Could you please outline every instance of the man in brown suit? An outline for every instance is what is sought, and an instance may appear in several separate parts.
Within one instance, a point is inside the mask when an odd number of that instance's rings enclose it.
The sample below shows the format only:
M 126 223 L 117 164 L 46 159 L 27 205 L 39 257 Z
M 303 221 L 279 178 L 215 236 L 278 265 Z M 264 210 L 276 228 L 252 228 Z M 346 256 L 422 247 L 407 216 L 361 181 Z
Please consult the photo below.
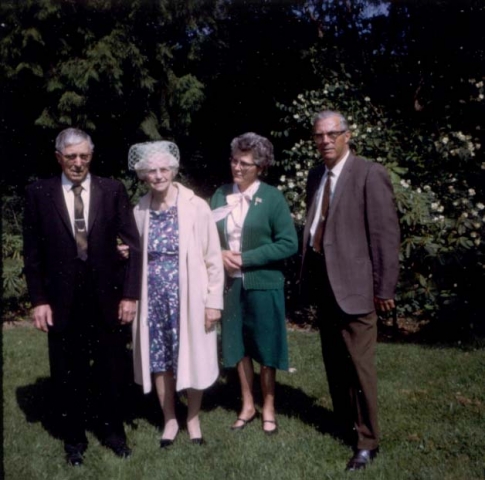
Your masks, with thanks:
M 376 371 L 374 362 L 377 333 L 377 311 L 388 312 L 394 309 L 394 295 L 399 271 L 398 258 L 400 235 L 391 182 L 384 167 L 353 155 L 349 148 L 350 133 L 346 119 L 339 112 L 323 111 L 315 117 L 313 136 L 324 163 L 310 170 L 307 182 L 307 220 L 304 232 L 303 251 L 302 286 L 308 296 L 316 305 L 323 357 L 335 415 L 354 448 L 354 453 L 347 465 L 347 470 L 363 469 L 378 454 L 377 387 Z

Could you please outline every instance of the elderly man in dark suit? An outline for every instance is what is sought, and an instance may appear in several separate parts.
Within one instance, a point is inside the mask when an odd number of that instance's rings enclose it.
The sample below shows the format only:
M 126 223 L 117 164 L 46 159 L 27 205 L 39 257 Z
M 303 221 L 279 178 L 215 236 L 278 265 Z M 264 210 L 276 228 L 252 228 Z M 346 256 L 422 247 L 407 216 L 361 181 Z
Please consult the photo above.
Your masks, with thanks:
M 140 288 L 140 254 L 138 234 L 129 200 L 126 191 L 120 182 L 95 176 L 89 173 L 94 148 L 90 136 L 81 130 L 69 128 L 60 133 L 56 140 L 56 156 L 63 174 L 50 179 L 40 180 L 27 187 L 26 196 L 24 240 L 25 273 L 32 303 L 34 324 L 40 330 L 48 333 L 49 359 L 56 403 L 55 408 L 59 412 L 67 462 L 72 465 L 81 465 L 87 444 L 85 432 L 89 400 L 96 403 L 100 435 L 104 445 L 120 457 L 127 457 L 132 453 L 127 445 L 123 426 L 121 388 L 123 377 L 122 361 L 126 351 L 125 325 L 133 321 Z M 118 238 L 131 248 L 129 259 L 121 261 L 117 249 Z M 92 362 L 99 399 L 87 391 Z
M 303 251 L 302 287 L 316 305 L 324 363 L 335 415 L 340 425 L 354 448 L 354 453 L 347 465 L 347 471 L 362 469 L 374 459 L 378 451 L 377 391 L 376 371 L 374 362 L 377 331 L 377 311 L 388 312 L 395 308 L 394 295 L 399 271 L 398 258 L 400 235 L 392 188 L 389 177 L 383 166 L 353 155 L 349 148 L 350 133 L 345 119 L 339 112 L 323 111 L 315 117 L 313 136 L 324 163 L 310 171 L 307 183 L 307 219 L 304 232 Z

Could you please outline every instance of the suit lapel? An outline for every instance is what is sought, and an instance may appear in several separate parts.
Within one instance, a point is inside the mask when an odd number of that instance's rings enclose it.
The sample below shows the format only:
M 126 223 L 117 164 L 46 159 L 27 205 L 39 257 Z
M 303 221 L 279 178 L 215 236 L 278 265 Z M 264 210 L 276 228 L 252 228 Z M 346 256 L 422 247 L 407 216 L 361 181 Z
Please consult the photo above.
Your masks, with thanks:
M 330 205 L 327 222 L 331 222 L 333 217 L 333 213 L 336 209 L 336 207 L 345 189 L 345 185 L 350 177 L 352 170 L 354 162 L 354 156 L 350 153 L 340 174 L 337 182 L 332 200 Z
M 58 177 L 54 179 L 53 184 L 50 190 L 50 196 L 55 208 L 59 215 L 63 223 L 68 230 L 70 234 L 74 238 L 71 221 L 68 212 L 64 196 L 62 189 L 61 179 L 62 178 Z
M 91 175 L 91 180 L 90 203 L 89 209 L 88 230 L 88 236 L 89 236 L 95 223 L 97 215 L 101 205 L 103 192 L 99 181 L 96 176 Z
M 315 173 L 312 178 L 312 182 L 309 188 L 308 199 L 311 199 L 310 205 L 307 206 L 308 210 L 307 214 L 307 218 L 304 231 L 304 249 L 309 241 L 310 230 L 315 214 L 317 206 L 316 204 L 318 196 L 317 193 L 322 177 L 325 171 L 325 165 L 320 165 Z

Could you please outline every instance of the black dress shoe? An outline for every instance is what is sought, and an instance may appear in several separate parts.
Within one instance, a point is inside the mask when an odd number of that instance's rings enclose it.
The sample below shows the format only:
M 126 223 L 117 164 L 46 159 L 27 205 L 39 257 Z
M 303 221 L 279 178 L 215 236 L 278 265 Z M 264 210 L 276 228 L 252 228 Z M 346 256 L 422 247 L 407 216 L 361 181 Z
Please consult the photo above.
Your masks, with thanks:
M 199 445 L 200 446 L 205 444 L 205 442 L 203 438 L 201 437 L 197 438 L 193 438 L 191 439 L 191 443 L 195 445 Z
M 114 440 L 108 440 L 103 443 L 103 445 L 113 451 L 116 456 L 120 458 L 129 458 L 132 453 L 131 449 L 127 446 L 126 441 L 119 439 Z
M 173 445 L 174 441 L 173 439 L 163 439 L 163 437 L 160 441 L 160 448 L 167 448 Z
M 69 465 L 74 466 L 81 466 L 83 463 L 83 454 L 86 449 L 86 444 L 65 444 L 64 448 L 66 453 L 66 460 Z
M 347 464 L 346 471 L 354 471 L 363 469 L 369 464 L 370 464 L 377 455 L 380 449 L 376 448 L 371 450 L 360 449 L 356 449 L 354 454 Z

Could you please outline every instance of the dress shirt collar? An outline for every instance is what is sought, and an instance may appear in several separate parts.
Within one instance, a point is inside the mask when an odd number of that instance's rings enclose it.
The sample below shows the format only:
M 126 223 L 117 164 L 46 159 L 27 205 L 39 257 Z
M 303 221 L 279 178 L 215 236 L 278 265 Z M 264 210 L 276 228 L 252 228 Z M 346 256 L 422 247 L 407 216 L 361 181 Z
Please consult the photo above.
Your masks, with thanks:
M 64 173 L 62 173 L 61 178 L 61 182 L 62 186 L 65 191 L 70 191 L 74 185 L 74 183 L 68 179 Z M 90 187 L 91 177 L 90 173 L 88 173 L 86 177 L 81 183 L 83 190 L 85 190 L 89 192 Z
M 331 171 L 333 175 L 333 179 L 334 183 L 336 182 L 350 154 L 350 150 L 348 150 L 346 154 L 344 156 L 331 170 Z M 325 175 L 327 174 L 328 170 L 329 169 L 325 168 Z
M 255 180 L 244 192 L 241 192 L 237 184 L 233 184 L 233 194 L 243 195 L 242 196 L 250 201 L 252 200 L 252 198 L 258 189 L 260 185 L 261 182 L 259 180 Z

